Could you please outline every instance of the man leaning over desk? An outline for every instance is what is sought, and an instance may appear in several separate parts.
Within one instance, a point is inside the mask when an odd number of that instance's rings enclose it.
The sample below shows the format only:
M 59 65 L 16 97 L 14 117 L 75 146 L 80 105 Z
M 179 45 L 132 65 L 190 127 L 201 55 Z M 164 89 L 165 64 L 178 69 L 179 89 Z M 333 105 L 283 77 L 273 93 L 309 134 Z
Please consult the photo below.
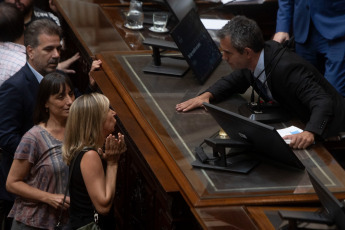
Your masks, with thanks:
M 223 77 L 205 91 L 205 92 L 198 96 L 176 105 L 176 110 L 180 112 L 185 112 L 202 106 L 202 102 L 219 101 L 229 97 L 233 94 L 240 93 L 244 93 L 251 85 L 264 101 L 273 101 L 278 103 L 289 111 L 293 112 L 295 116 L 305 123 L 305 127 L 304 131 L 298 134 L 285 136 L 284 139 L 291 139 L 290 146 L 297 149 L 304 149 L 313 144 L 316 138 L 325 139 L 331 137 L 336 136 L 341 132 L 345 131 L 345 100 L 318 71 L 315 67 L 297 55 L 273 40 L 265 42 L 261 31 L 256 22 L 243 16 L 236 16 L 217 33 L 220 40 L 220 46 L 223 53 L 223 58 L 232 68 L 233 72 L 228 75 Z

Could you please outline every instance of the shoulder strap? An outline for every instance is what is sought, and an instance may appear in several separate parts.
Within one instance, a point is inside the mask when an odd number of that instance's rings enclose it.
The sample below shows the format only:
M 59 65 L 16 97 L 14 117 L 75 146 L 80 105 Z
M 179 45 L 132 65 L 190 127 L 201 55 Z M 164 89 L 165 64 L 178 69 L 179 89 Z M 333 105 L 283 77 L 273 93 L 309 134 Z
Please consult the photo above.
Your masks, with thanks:
M 69 187 L 70 181 L 74 167 L 76 159 L 77 159 L 80 154 L 80 153 L 89 151 L 90 150 L 94 150 L 93 148 L 85 147 L 80 151 L 80 152 L 76 154 L 76 155 L 71 162 L 70 167 L 68 180 L 64 195 L 64 197 L 62 207 L 63 207 L 66 199 L 67 194 Z M 63 212 L 63 208 L 62 208 L 61 209 L 57 225 L 56 226 L 56 227 L 60 227 L 61 223 L 61 220 Z

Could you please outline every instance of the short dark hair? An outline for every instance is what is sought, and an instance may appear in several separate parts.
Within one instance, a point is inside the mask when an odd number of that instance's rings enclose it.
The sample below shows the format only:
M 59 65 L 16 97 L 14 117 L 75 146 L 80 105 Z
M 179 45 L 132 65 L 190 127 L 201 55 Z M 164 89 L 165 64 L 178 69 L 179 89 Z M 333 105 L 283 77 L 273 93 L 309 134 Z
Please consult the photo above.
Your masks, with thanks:
M 244 16 L 236 16 L 230 20 L 222 29 L 217 32 L 217 36 L 221 39 L 223 39 L 229 35 L 232 45 L 241 55 L 246 47 L 251 48 L 255 52 L 260 52 L 264 47 L 264 43 L 265 43 L 261 29 L 259 27 L 255 21 L 248 18 Z
M 68 76 L 61 72 L 53 72 L 48 74 L 42 79 L 42 80 L 39 86 L 39 88 L 37 96 L 36 105 L 34 111 L 33 120 L 34 118 L 34 124 L 38 124 L 42 122 L 46 123 L 49 118 L 49 113 L 50 112 L 46 111 L 45 105 L 51 95 L 54 95 L 59 93 L 62 86 L 63 93 L 65 93 L 66 89 L 66 84 L 69 86 L 72 91 L 74 90 L 73 85 L 69 77 Z
M 38 39 L 39 35 L 44 34 L 51 35 L 55 35 L 59 36 L 60 40 L 62 39 L 62 30 L 56 23 L 49 19 L 38 19 L 40 20 L 35 20 L 29 24 L 29 26 L 25 29 L 24 36 L 24 45 L 27 47 L 29 45 L 34 48 L 38 46 L 39 45 L 39 41 Z
M 9 3 L 5 2 L 1 2 L 0 5 L 0 42 L 13 42 L 20 38 L 23 35 L 24 31 L 24 17 L 22 13 L 16 8 L 14 4 Z

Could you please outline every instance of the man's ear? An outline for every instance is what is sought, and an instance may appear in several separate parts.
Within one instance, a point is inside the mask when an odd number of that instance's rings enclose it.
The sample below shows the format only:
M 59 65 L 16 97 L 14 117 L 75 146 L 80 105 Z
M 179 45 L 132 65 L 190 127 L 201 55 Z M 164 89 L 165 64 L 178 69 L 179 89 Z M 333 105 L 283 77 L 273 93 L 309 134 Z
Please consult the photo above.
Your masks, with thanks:
M 248 56 L 249 57 L 251 57 L 253 53 L 253 50 L 250 48 L 246 47 L 245 49 L 244 47 L 244 54 Z
M 32 60 L 34 53 L 34 51 L 33 46 L 32 48 L 29 44 L 26 48 L 26 52 L 30 60 L 31 58 Z

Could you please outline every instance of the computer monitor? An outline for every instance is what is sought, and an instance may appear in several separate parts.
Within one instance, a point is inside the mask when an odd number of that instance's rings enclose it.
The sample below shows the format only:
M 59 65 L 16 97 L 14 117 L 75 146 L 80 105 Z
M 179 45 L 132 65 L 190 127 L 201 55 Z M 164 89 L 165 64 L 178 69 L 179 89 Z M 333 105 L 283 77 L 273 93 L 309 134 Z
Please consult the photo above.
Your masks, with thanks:
M 197 10 L 197 7 L 194 1 L 195 0 L 165 0 L 165 1 L 167 5 L 170 10 L 178 20 L 178 21 L 182 21 L 184 17 L 188 14 L 189 11 L 193 9 Z
M 324 210 L 323 214 L 327 217 L 331 219 L 336 224 L 339 229 L 345 229 L 345 210 L 344 206 L 327 188 L 316 176 L 311 170 L 307 170 L 309 178 L 318 197 L 324 209 Z
M 271 126 L 252 120 L 240 115 L 208 103 L 203 103 L 203 104 L 207 110 L 232 140 L 236 140 L 246 142 L 251 144 L 253 149 L 256 153 L 264 155 L 267 158 L 298 169 L 304 169 L 304 166 L 291 149 L 282 138 L 275 128 Z
M 321 181 L 311 170 L 312 169 L 307 169 L 308 175 L 312 185 L 322 205 L 322 211 L 311 212 L 303 211 L 296 211 L 280 210 L 279 215 L 284 219 L 291 221 L 296 221 L 304 223 L 320 223 L 330 225 L 335 224 L 337 228 L 342 230 L 345 229 L 345 209 L 343 204 L 333 195 Z
M 196 9 L 191 9 L 187 14 L 177 26 L 172 30 L 171 35 L 175 42 L 179 50 L 183 55 L 190 67 L 194 73 L 198 81 L 202 84 L 206 81 L 211 74 L 216 68 L 222 60 L 222 56 L 219 49 L 206 29 L 201 21 L 199 16 L 195 10 Z

